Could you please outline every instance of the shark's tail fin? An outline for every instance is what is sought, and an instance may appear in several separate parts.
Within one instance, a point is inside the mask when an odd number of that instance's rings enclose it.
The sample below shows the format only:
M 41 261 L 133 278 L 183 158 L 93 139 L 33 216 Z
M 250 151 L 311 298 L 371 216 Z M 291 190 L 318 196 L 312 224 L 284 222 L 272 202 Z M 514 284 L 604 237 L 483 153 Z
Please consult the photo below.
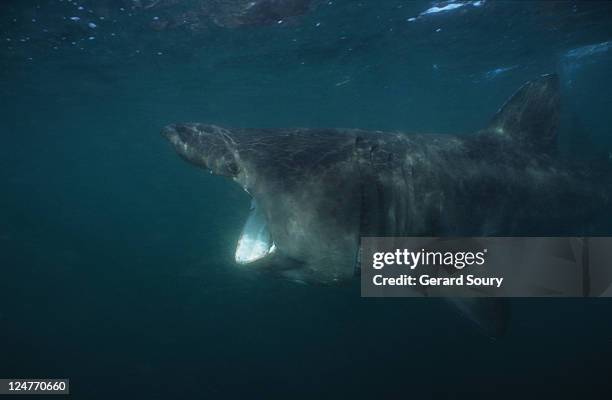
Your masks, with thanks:
M 493 118 L 486 130 L 492 134 L 504 136 L 536 151 L 546 153 L 554 153 L 557 149 L 557 131 L 559 116 L 560 97 L 559 92 L 559 77 L 555 74 L 547 74 L 537 79 L 526 83 L 503 105 Z

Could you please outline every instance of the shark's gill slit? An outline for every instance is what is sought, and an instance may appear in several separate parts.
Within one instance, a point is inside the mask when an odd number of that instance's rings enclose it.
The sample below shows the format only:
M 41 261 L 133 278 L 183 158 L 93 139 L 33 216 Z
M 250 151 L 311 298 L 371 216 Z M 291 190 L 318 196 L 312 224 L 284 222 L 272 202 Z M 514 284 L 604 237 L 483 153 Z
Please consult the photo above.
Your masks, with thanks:
M 252 198 L 250 213 L 246 221 L 237 244 L 235 255 L 236 262 L 240 264 L 248 264 L 261 259 L 274 252 L 276 248 L 268 229 L 267 222 L 263 213 L 258 206 L 256 201 Z

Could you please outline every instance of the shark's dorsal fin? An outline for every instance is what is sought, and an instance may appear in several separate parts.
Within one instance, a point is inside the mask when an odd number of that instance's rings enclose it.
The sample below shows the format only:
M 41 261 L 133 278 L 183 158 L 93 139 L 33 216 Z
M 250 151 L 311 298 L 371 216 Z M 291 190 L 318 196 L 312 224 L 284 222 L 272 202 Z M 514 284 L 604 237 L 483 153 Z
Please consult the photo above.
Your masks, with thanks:
M 557 74 L 547 74 L 537 79 L 526 83 L 503 105 L 495 115 L 486 130 L 493 135 L 502 135 L 511 140 L 515 141 L 536 151 L 547 153 L 554 153 L 557 148 L 557 131 L 559 115 L 559 80 Z

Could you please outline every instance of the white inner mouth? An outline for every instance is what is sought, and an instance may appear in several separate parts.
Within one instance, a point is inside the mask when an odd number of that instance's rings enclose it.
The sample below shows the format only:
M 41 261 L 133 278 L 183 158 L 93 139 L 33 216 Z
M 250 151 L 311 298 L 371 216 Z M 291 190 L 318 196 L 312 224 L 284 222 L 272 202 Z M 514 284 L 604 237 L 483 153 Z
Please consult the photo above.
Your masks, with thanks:
M 267 223 L 262 211 L 258 207 L 254 198 L 251 204 L 250 213 L 244 226 L 237 244 L 235 255 L 236 262 L 240 264 L 248 264 L 263 258 L 275 251 L 276 247 L 268 230 Z

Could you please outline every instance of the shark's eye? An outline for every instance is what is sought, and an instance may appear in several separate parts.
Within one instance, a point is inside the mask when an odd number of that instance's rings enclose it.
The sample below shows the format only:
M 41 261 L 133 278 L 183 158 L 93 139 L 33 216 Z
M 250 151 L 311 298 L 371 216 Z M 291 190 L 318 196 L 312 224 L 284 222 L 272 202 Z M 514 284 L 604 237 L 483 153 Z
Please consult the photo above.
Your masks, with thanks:
M 235 161 L 232 160 L 228 162 L 226 166 L 229 173 L 234 176 L 238 174 L 240 170 L 239 167 Z

